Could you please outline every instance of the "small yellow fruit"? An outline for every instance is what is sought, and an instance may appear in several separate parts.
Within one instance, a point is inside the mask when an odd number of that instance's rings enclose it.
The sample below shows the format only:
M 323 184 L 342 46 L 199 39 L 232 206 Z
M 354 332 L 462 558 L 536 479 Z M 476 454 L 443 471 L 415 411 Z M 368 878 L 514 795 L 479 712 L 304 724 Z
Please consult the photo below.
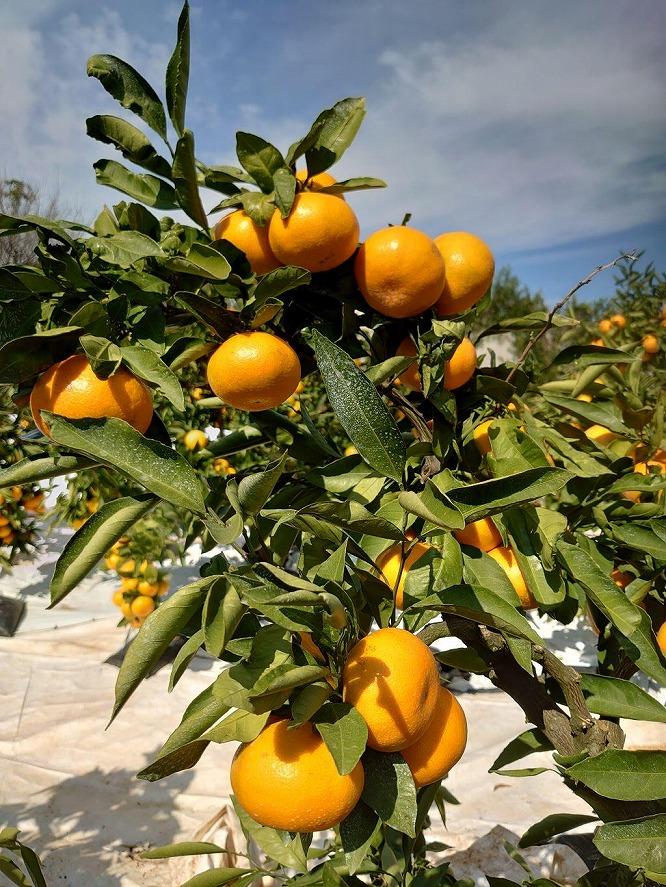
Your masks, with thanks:
M 163 596 L 168 592 L 170 585 L 169 579 L 163 579 L 158 582 L 158 596 Z
M 120 604 L 120 608 L 123 616 L 126 620 L 131 621 L 133 618 L 132 608 L 130 603 L 128 601 L 124 601 Z
M 358 451 L 356 447 L 352 445 L 348 445 L 344 450 L 344 456 L 349 456 L 358 454 Z
M 304 190 L 318 191 L 322 189 L 336 184 L 337 180 L 328 172 L 323 172 L 312 175 L 308 179 L 307 169 L 298 169 L 295 175 L 297 181 L 304 185 Z
M 610 321 L 613 326 L 619 329 L 623 329 L 626 327 L 627 323 L 626 319 L 623 315 L 618 313 L 611 316 Z
M 585 434 L 589 440 L 602 446 L 606 446 L 619 439 L 619 435 L 611 431 L 603 425 L 595 424 L 586 429 Z
M 472 522 L 466 525 L 463 529 L 454 531 L 453 534 L 459 543 L 467 545 L 478 549 L 482 551 L 488 552 L 502 544 L 502 538 L 494 523 L 490 518 L 486 517 Z
M 532 609 L 537 607 L 537 602 L 532 595 L 528 588 L 524 577 L 520 568 L 514 551 L 509 546 L 500 546 L 488 552 L 488 556 L 494 559 L 502 568 L 506 574 L 520 600 L 523 609 Z
M 130 558 L 121 562 L 117 567 L 117 571 L 119 575 L 124 576 L 131 576 L 135 571 L 136 567 L 136 563 L 134 559 Z
M 400 543 L 393 544 L 377 558 L 376 565 L 383 575 L 383 579 L 391 590 L 395 589 L 394 595 L 396 607 L 402 610 L 404 606 L 404 587 L 409 570 L 432 546 L 421 542 L 415 542 L 406 554 L 401 572 L 400 570 L 402 559 L 402 547 Z M 396 588 L 396 582 L 400 573 L 400 578 Z
M 196 401 L 200 400 L 203 396 L 204 392 L 201 387 L 194 387 L 191 392 L 191 398 Z
M 140 595 L 155 597 L 159 592 L 159 582 L 149 582 L 146 580 L 137 581 L 137 589 Z
M 117 569 L 119 563 L 121 563 L 121 559 L 119 555 L 114 552 L 106 557 L 104 561 L 105 565 L 108 570 L 113 570 Z
M 609 333 L 612 329 L 613 325 L 610 319 L 605 318 L 600 320 L 598 324 L 598 328 L 601 333 L 605 334 Z
M 122 588 L 119 590 L 115 591 L 112 597 L 112 601 L 115 606 L 121 607 L 125 601 Z
M 131 602 L 131 611 L 133 615 L 138 618 L 144 618 L 150 614 L 155 608 L 155 603 L 152 597 L 144 595 L 139 595 Z
M 641 343 L 644 351 L 646 354 L 651 355 L 656 354 L 660 349 L 660 344 L 657 338 L 653 334 L 649 334 L 644 336 Z
M 488 454 L 491 450 L 491 444 L 488 432 L 493 422 L 492 418 L 484 421 L 474 428 L 473 433 L 473 439 L 477 449 L 482 456 Z
M 666 620 L 660 627 L 657 633 L 657 639 L 658 645 L 663 655 L 666 656 Z
M 183 438 L 183 443 L 186 449 L 190 451 L 194 451 L 205 448 L 208 443 L 208 438 L 204 431 L 196 429 L 192 429 L 187 431 Z

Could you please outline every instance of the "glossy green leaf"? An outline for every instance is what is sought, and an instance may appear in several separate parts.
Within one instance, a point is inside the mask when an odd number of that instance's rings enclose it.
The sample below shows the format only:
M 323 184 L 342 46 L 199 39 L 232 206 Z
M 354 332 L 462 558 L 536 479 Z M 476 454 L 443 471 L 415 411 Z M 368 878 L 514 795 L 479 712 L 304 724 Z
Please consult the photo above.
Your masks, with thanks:
M 123 361 L 134 374 L 158 387 L 161 393 L 172 403 L 176 410 L 184 411 L 184 395 L 178 378 L 175 374 L 161 359 L 155 352 L 150 349 L 139 346 L 122 346 L 121 351 Z
M 128 496 L 109 501 L 99 508 L 68 541 L 56 564 L 50 585 L 51 607 L 62 600 L 95 566 L 113 544 L 117 541 L 141 518 L 154 508 L 158 501 L 153 495 L 146 495 L 135 498 Z
M 374 386 L 356 366 L 349 355 L 315 329 L 312 334 L 312 342 L 331 406 L 345 430 L 367 463 L 376 470 L 401 483 L 406 459 L 405 443 L 392 416 Z
M 167 67 L 166 76 L 166 99 L 168 112 L 175 130 L 179 136 L 183 134 L 185 123 L 185 112 L 189 78 L 190 58 L 190 42 L 189 3 L 185 0 L 177 25 L 177 42 Z
M 354 875 L 362 865 L 375 836 L 379 833 L 381 820 L 373 810 L 361 801 L 360 801 L 351 813 L 339 824 L 340 839 L 345 856 L 345 862 L 349 871 L 350 875 Z
M 69 420 L 54 415 L 49 421 L 52 438 L 58 443 L 81 452 L 94 459 L 116 467 L 149 491 L 175 505 L 200 514 L 205 513 L 204 496 L 204 483 L 184 457 L 160 442 L 146 438 L 121 419 L 91 419 Z
M 221 847 L 211 842 L 193 841 L 188 841 L 163 845 L 146 850 L 141 853 L 141 858 L 146 859 L 161 859 L 185 856 L 203 855 L 229 852 Z
M 315 127 L 318 127 L 316 138 L 313 145 L 306 150 L 306 157 L 308 174 L 313 175 L 328 169 L 341 158 L 352 142 L 365 116 L 365 102 L 363 98 L 347 98 L 338 102 L 330 109 L 323 111 L 315 122 Z
M 283 472 L 287 456 L 286 452 L 277 460 L 269 464 L 265 470 L 247 475 L 241 479 L 238 485 L 238 498 L 243 514 L 254 515 L 261 510 L 272 493 Z
M 356 177 L 350 179 L 338 181 L 334 184 L 321 189 L 319 189 L 325 193 L 340 194 L 350 192 L 382 188 L 386 188 L 386 182 L 378 178 L 366 177 Z
M 174 154 L 172 173 L 177 198 L 180 206 L 188 215 L 208 233 L 208 219 L 204 210 L 198 188 L 195 158 L 194 136 L 192 132 L 186 129 L 178 140 Z
M 368 731 L 366 723 L 354 707 L 347 703 L 328 703 L 318 710 L 314 723 L 317 730 L 322 737 L 335 762 L 338 772 L 342 775 L 351 773 L 363 754 L 367 745 Z
M 0 469 L 0 489 L 17 485 L 28 484 L 77 472 L 94 467 L 96 462 L 77 455 L 61 454 L 53 457 L 49 456 L 42 456 L 28 457 L 4 468 Z
M 666 723 L 666 707 L 647 692 L 633 682 L 607 676 L 583 673 L 581 677 L 581 685 L 589 710 L 593 713 L 609 717 L 621 717 L 631 719 Z
M 553 746 L 541 731 L 534 727 L 523 732 L 509 743 L 498 756 L 490 767 L 489 772 L 496 772 L 504 768 L 508 765 L 536 752 L 553 751 Z
M 437 484 L 452 502 L 463 514 L 466 522 L 499 513 L 514 505 L 520 505 L 557 492 L 571 479 L 572 475 L 563 469 L 545 467 L 529 469 L 513 475 L 447 489 Z M 436 484 L 441 475 L 437 475 L 433 480 Z
M 273 178 L 273 182 L 275 194 L 275 202 L 281 214 L 282 218 L 287 218 L 291 210 L 296 192 L 296 180 L 292 172 L 285 167 L 282 167 L 275 172 Z
M 179 208 L 175 189 L 171 185 L 152 175 L 135 173 L 116 161 L 105 159 L 99 159 L 93 166 L 98 184 L 109 186 L 149 206 L 163 210 L 171 210 Z
M 78 327 L 62 327 L 43 331 L 6 342 L 0 349 L 0 383 L 14 384 L 32 379 L 36 375 L 58 361 L 70 355 L 76 348 L 80 337 L 84 331 Z
M 273 177 L 279 169 L 285 167 L 285 161 L 278 149 L 260 137 L 249 133 L 238 131 L 236 135 L 236 149 L 238 158 L 241 165 L 264 192 L 269 193 L 273 191 Z
M 232 798 L 235 810 L 244 832 L 250 837 L 265 854 L 280 864 L 303 872 L 307 870 L 306 857 L 299 834 L 287 841 L 283 840 L 281 832 L 259 825 L 242 807 L 236 798 Z
M 416 791 L 410 769 L 399 753 L 382 753 L 368 748 L 363 759 L 365 782 L 362 799 L 368 806 L 376 812 L 383 821 L 398 831 L 411 837 L 415 837 L 415 825 L 417 809 Z
M 605 823 L 596 831 L 593 841 L 600 853 L 607 858 L 634 868 L 639 868 L 666 876 L 666 812 L 656 815 L 637 819 Z
M 538 822 L 529 827 L 520 839 L 518 847 L 525 848 L 539 844 L 548 843 L 553 837 L 596 820 L 597 816 L 591 815 L 562 813 L 548 815 Z
M 117 148 L 127 160 L 161 177 L 171 178 L 171 165 L 167 160 L 158 154 L 153 146 L 143 132 L 125 120 L 111 115 L 96 115 L 86 119 L 87 134 L 93 138 L 106 144 L 110 144 Z
M 180 886 L 183 887 L 223 887 L 223 885 L 232 884 L 245 875 L 250 874 L 254 880 L 253 869 L 225 868 L 214 868 L 198 874 L 189 879 Z
M 569 768 L 567 773 L 570 778 L 582 783 L 602 796 L 626 801 L 651 800 L 659 800 L 666 797 L 666 751 L 632 751 L 617 749 L 607 749 L 599 754 L 585 759 Z
M 135 231 L 121 231 L 108 237 L 96 238 L 89 238 L 86 242 L 86 247 L 96 256 L 109 264 L 116 265 L 122 268 L 129 268 L 137 261 L 151 257 L 165 257 L 161 247 L 153 240 L 145 235 Z
M 100 54 L 89 57 L 87 64 L 87 74 L 99 80 L 106 90 L 125 108 L 136 114 L 165 140 L 166 138 L 166 120 L 163 106 L 157 94 L 147 81 L 133 68 L 121 59 L 109 54 Z
M 232 332 L 238 332 L 241 327 L 237 312 L 228 309 L 222 304 L 213 301 L 197 294 L 189 292 L 179 291 L 174 296 L 176 302 L 185 308 L 198 320 L 213 331 L 221 338 L 227 338 Z

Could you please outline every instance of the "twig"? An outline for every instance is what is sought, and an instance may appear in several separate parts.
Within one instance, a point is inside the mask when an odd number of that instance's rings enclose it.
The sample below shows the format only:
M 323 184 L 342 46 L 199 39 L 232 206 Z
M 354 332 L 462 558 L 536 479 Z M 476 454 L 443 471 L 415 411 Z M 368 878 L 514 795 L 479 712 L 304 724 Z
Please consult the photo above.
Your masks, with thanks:
M 532 335 L 514 366 L 507 377 L 506 382 L 510 382 L 517 371 L 524 362 L 537 343 L 554 324 L 554 318 L 557 313 L 573 296 L 580 289 L 591 282 L 598 274 L 615 266 L 623 260 L 635 261 L 637 257 L 637 252 L 630 252 L 619 256 L 613 260 L 597 267 L 581 280 L 553 307 L 548 316 L 545 324 L 536 335 Z

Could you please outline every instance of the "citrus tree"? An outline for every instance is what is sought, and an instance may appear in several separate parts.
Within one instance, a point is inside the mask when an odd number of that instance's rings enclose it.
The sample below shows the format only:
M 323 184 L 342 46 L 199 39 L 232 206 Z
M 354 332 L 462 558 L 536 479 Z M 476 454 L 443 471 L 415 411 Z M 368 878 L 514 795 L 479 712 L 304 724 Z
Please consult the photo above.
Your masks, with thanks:
M 492 324 L 472 341 L 467 332 L 480 327 L 494 271 L 492 250 L 474 234 L 448 231 L 434 240 L 403 221 L 372 233 L 358 248 L 359 227 L 349 194 L 385 184 L 371 177 L 336 181 L 329 171 L 347 150 L 364 119 L 364 101 L 348 97 L 326 111 L 284 152 L 253 133 L 236 133 L 238 166 L 209 166 L 199 159 L 185 117 L 189 61 L 189 21 L 186 3 L 166 76 L 166 104 L 138 72 L 115 56 L 93 55 L 87 71 L 165 144 L 158 151 L 143 131 L 124 118 L 102 115 L 87 120 L 89 135 L 116 148 L 138 171 L 110 158 L 95 163 L 97 178 L 130 198 L 102 211 L 92 226 L 31 216 L 0 216 L 3 233 L 37 235 L 36 265 L 7 265 L 2 271 L 2 309 L 16 319 L 0 350 L 0 381 L 32 402 L 31 454 L 0 471 L 2 488 L 104 467 L 129 485 L 127 493 L 100 504 L 65 546 L 50 583 L 55 605 L 101 560 L 121 553 L 136 524 L 163 506 L 179 510 L 210 553 L 196 581 L 175 591 L 143 621 L 119 671 L 112 717 L 116 717 L 175 637 L 186 638 L 172 667 L 172 686 L 200 648 L 229 665 L 186 709 L 181 722 L 139 777 L 152 782 L 193 766 L 220 743 L 241 742 L 230 771 L 235 808 L 249 847 L 245 866 L 217 866 L 187 882 L 193 885 L 250 884 L 265 875 L 296 885 L 459 884 L 428 838 L 431 812 L 454 800 L 442 781 L 465 751 L 465 713 L 442 681 L 442 664 L 485 675 L 523 708 L 530 726 L 501 753 L 492 769 L 507 775 L 536 777 L 545 769 L 513 766 L 532 751 L 548 752 L 564 783 L 590 806 L 587 816 L 556 810 L 522 836 L 520 846 L 544 843 L 578 826 L 594 823 L 576 845 L 591 867 L 579 886 L 645 884 L 666 878 L 666 830 L 664 752 L 625 750 L 620 717 L 665 722 L 664 707 L 629 678 L 635 671 L 664 684 L 663 618 L 666 523 L 663 504 L 663 404 L 659 373 L 635 343 L 566 346 L 552 361 L 561 381 L 542 378 L 531 355 L 545 334 L 577 323 L 558 307 Z M 562 623 L 588 612 L 599 633 L 599 668 L 583 675 L 554 656 L 526 613 L 535 608 Z M 484 335 L 528 330 L 530 337 L 516 362 L 481 358 Z M 150 849 L 148 857 L 221 852 L 215 845 L 197 843 Z M 196 404 L 227 431 L 212 441 L 189 409 L 194 387 Z M 301 383 L 318 391 L 315 422 L 305 397 L 293 408 Z M 227 430 L 221 402 L 248 418 Z M 218 205 L 205 212 L 200 189 L 218 192 Z M 154 405 L 165 400 L 174 416 L 166 425 Z M 231 210 L 210 230 L 209 213 Z M 523 883 L 554 884 L 527 873 Z M 182 211 L 177 220 L 151 210 Z M 171 435 L 178 414 L 189 420 Z

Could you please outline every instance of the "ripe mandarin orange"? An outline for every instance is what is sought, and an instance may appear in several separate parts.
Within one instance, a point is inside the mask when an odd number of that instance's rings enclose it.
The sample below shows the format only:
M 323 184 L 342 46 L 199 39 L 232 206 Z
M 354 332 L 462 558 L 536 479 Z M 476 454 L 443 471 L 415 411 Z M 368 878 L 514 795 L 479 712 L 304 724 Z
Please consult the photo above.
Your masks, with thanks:
M 464 712 L 458 701 L 448 689 L 440 686 L 434 712 L 429 725 L 421 737 L 412 745 L 402 750 L 401 754 L 409 766 L 417 788 L 439 781 L 444 778 L 461 757 L 465 749 L 467 741 L 467 724 Z
M 145 432 L 150 424 L 153 415 L 152 398 L 148 388 L 134 375 L 122 366 L 106 380 L 97 379 L 87 358 L 82 355 L 73 355 L 53 365 L 40 376 L 33 388 L 30 398 L 30 405 L 35 423 L 44 434 L 48 435 L 48 428 L 40 413 L 42 409 L 70 419 L 93 418 L 118 418 L 127 422 L 140 432 Z
M 436 306 L 437 313 L 440 317 L 464 312 L 477 303 L 485 294 L 491 285 L 494 273 L 494 257 L 486 243 L 474 234 L 459 231 L 444 233 L 435 238 L 435 242 L 444 260 L 445 282 L 444 287 Z
M 658 645 L 663 655 L 666 656 L 666 620 L 660 627 L 657 633 L 657 639 Z
M 224 239 L 230 242 L 244 253 L 253 272 L 258 275 L 265 274 L 280 267 L 281 263 L 273 253 L 269 244 L 268 227 L 260 227 L 242 210 L 237 210 L 219 220 L 214 228 L 214 240 Z
M 155 603 L 152 597 L 144 595 L 138 595 L 131 603 L 131 609 L 133 616 L 140 618 L 144 618 L 150 614 L 155 608 Z
M 488 552 L 502 544 L 502 538 L 491 518 L 486 517 L 469 523 L 462 530 L 454 530 L 453 534 L 457 541 L 463 544 Z
M 309 722 L 288 730 L 288 720 L 279 720 L 268 724 L 256 738 L 238 749 L 231 765 L 231 784 L 235 797 L 254 820 L 262 825 L 292 832 L 311 832 L 325 830 L 339 824 L 356 806 L 364 787 L 364 771 L 360 762 L 346 775 L 340 775 L 329 751 L 321 737 Z
M 600 320 L 598 324 L 598 328 L 601 333 L 605 334 L 609 333 L 612 329 L 613 325 L 610 319 L 606 318 Z
M 311 191 L 304 191 L 297 194 L 288 217 L 283 219 L 279 211 L 275 211 L 268 226 L 270 247 L 283 264 L 303 267 L 313 272 L 321 272 L 333 269 L 351 257 L 358 245 L 359 233 L 358 220 L 346 201 L 335 195 Z
M 482 422 L 473 429 L 473 439 L 478 451 L 482 456 L 488 454 L 491 450 L 491 443 L 489 435 L 489 430 L 492 425 L 493 421 L 491 418 Z
M 450 358 L 445 364 L 443 386 L 447 390 L 455 390 L 468 382 L 472 377 L 476 368 L 476 351 L 475 347 L 469 338 L 465 337 L 456 348 Z M 399 382 L 412 390 L 421 390 L 421 380 L 417 362 L 415 362 L 397 377 Z M 400 356 L 416 356 L 417 350 L 414 341 L 408 336 L 399 344 L 396 354 Z
M 301 378 L 301 367 L 297 354 L 286 341 L 274 335 L 259 330 L 234 334 L 219 346 L 209 360 L 207 371 L 208 382 L 214 393 L 232 406 L 247 411 L 256 411 L 274 408 L 284 402 L 295 390 Z
M 355 277 L 360 291 L 370 306 L 383 315 L 394 318 L 404 318 L 416 316 L 431 308 L 440 296 L 444 282 L 444 262 L 432 239 L 419 230 L 403 226 L 392 226 L 377 231 L 370 235 L 359 249 L 354 266 Z
M 521 571 L 514 551 L 508 546 L 500 546 L 488 552 L 488 555 L 494 559 L 502 568 L 506 574 L 520 600 L 523 609 L 532 609 L 537 606 L 537 602 L 532 595 L 528 588 L 524 577 Z
M 317 191 L 330 186 L 336 184 L 337 180 L 329 173 L 325 171 L 314 175 L 308 178 L 307 169 L 298 169 L 295 174 L 296 178 L 300 183 L 305 185 L 305 190 Z
M 395 604 L 398 609 L 403 609 L 404 599 L 404 587 L 408 572 L 415 563 L 431 548 L 427 543 L 415 542 L 406 555 L 401 574 L 400 569 L 402 557 L 402 547 L 400 543 L 393 544 L 377 558 L 376 564 L 383 574 L 383 579 L 390 588 L 395 590 Z M 400 572 L 400 578 L 396 588 L 396 581 Z
M 353 705 L 365 720 L 368 727 L 368 746 L 380 751 L 397 751 L 414 743 L 425 731 L 434 712 L 439 685 L 438 670 L 433 654 L 423 642 L 408 631 L 397 628 L 383 628 L 361 639 L 350 651 L 343 670 L 343 699 Z
M 623 329 L 626 327 L 627 323 L 626 319 L 624 315 L 618 313 L 611 316 L 610 320 L 613 326 L 619 329 Z
M 660 344 L 657 338 L 653 334 L 649 334 L 644 336 L 642 340 L 642 346 L 645 353 L 651 355 L 656 354 L 660 349 Z

